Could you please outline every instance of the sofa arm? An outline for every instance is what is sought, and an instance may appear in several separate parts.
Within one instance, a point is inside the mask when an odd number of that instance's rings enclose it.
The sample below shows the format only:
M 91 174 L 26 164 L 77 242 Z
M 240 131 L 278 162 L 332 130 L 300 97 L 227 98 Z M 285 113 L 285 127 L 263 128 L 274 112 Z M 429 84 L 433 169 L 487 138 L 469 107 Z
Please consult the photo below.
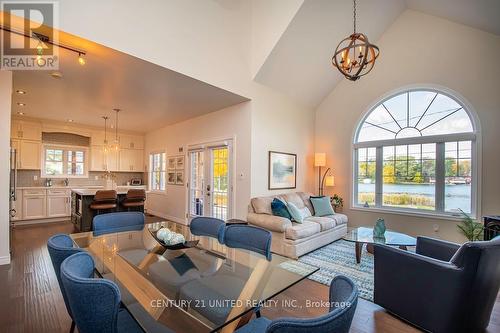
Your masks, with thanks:
M 400 317 L 426 330 L 434 332 L 457 332 L 456 327 L 462 312 L 464 301 L 464 291 L 469 283 L 468 277 L 463 270 L 450 263 L 442 261 L 383 245 L 375 244 L 374 249 L 374 302 Z
M 288 219 L 283 217 L 271 215 L 264 214 L 248 213 L 247 220 L 250 224 L 263 228 L 270 231 L 279 232 L 285 232 L 286 228 L 292 225 L 291 221 Z
M 449 261 L 460 247 L 460 245 L 453 243 L 432 238 L 426 237 L 417 237 L 416 253 L 428 257 L 444 261 Z

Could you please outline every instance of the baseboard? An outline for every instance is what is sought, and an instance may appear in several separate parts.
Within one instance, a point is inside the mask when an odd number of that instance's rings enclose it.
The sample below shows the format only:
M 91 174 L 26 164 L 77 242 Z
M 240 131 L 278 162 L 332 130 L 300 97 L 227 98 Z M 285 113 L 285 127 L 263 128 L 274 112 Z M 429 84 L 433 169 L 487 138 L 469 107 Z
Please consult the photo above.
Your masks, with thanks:
M 3 265 L 10 264 L 11 260 L 11 258 L 9 254 L 8 256 L 4 256 L 0 257 L 0 265 Z
M 13 222 L 14 226 L 32 225 L 36 224 L 49 223 L 66 221 L 70 222 L 71 216 L 66 216 L 68 217 L 47 218 L 42 219 L 24 220 L 18 220 Z
M 148 209 L 147 212 L 149 214 L 153 215 L 175 222 L 185 225 L 187 225 L 187 221 L 184 219 L 173 216 L 156 211 Z

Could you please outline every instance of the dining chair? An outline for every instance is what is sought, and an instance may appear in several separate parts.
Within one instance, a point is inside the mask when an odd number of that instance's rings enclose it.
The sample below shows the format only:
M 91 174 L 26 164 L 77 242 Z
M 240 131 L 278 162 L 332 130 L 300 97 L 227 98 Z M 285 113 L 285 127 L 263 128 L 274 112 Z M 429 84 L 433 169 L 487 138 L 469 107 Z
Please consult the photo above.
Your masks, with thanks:
M 63 261 L 68 257 L 74 254 L 79 252 L 83 252 L 84 250 L 73 246 L 73 242 L 69 235 L 63 234 L 56 234 L 49 238 L 47 242 L 47 246 L 48 250 L 55 273 L 65 304 L 68 313 L 72 319 L 70 333 L 74 332 L 75 324 L 63 285 L 61 279 L 60 268 Z
M 220 243 L 224 243 L 224 236 L 225 222 L 219 219 L 211 217 L 196 217 L 191 220 L 190 227 L 190 231 L 193 235 L 202 236 L 206 236 L 216 238 Z
M 111 333 L 121 333 L 144 332 L 125 308 L 120 308 L 121 295 L 117 285 L 113 282 L 109 280 L 97 278 L 93 278 L 94 266 L 94 261 L 88 253 L 82 252 L 73 255 L 64 260 L 61 266 L 61 279 L 66 292 L 68 301 L 77 327 L 80 333 L 108 332 Z
M 121 205 L 129 211 L 133 210 L 142 212 L 144 210 L 144 206 L 146 198 L 146 193 L 144 189 L 129 189 Z
M 144 228 L 145 220 L 145 215 L 141 212 L 118 212 L 116 213 L 111 213 L 98 215 L 93 218 L 93 232 L 94 236 L 97 236 L 105 234 L 121 232 L 128 231 L 141 230 Z
M 357 305 L 358 295 L 358 289 L 350 279 L 344 276 L 335 276 L 330 284 L 329 301 L 329 313 L 315 318 L 284 318 L 273 320 L 272 321 L 264 317 L 259 317 L 251 321 L 237 330 L 236 333 L 304 333 L 312 332 L 319 333 L 348 333 L 350 328 Z
M 224 233 L 224 244 L 228 247 L 246 249 L 264 255 L 267 260 L 271 261 L 271 247 L 272 235 L 270 231 L 261 228 L 245 225 L 233 224 L 226 227 Z

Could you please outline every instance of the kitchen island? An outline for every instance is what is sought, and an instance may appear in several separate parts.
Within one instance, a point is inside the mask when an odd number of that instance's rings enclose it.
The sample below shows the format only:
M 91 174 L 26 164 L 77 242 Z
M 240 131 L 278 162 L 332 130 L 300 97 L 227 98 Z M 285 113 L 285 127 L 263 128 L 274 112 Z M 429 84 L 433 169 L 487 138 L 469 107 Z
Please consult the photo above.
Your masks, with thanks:
M 71 189 L 71 221 L 75 226 L 76 229 L 81 232 L 92 231 L 92 221 L 96 213 L 90 206 L 96 193 L 99 189 L 80 188 L 82 189 Z M 117 202 L 117 206 L 113 211 L 119 212 L 128 210 L 121 205 L 121 204 L 130 188 L 136 188 L 140 189 L 145 187 L 137 186 L 132 186 L 128 187 L 119 187 L 116 189 L 118 198 Z M 140 207 L 140 211 L 144 212 L 144 207 Z

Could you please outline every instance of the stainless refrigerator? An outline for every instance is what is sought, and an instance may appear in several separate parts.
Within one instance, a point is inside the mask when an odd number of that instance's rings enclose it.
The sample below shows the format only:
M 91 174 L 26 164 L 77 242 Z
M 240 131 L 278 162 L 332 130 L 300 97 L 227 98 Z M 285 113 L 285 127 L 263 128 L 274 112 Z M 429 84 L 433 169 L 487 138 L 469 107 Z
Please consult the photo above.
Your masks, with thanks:
M 17 212 L 16 209 L 16 202 L 18 198 L 16 194 L 17 188 L 17 171 L 18 173 L 17 167 L 18 163 L 17 162 L 18 154 L 16 148 L 10 148 L 10 182 L 9 205 L 9 226 L 10 224 L 9 231 L 10 240 L 9 242 L 11 255 L 12 253 L 12 230 L 14 226 L 14 220 L 16 217 Z

